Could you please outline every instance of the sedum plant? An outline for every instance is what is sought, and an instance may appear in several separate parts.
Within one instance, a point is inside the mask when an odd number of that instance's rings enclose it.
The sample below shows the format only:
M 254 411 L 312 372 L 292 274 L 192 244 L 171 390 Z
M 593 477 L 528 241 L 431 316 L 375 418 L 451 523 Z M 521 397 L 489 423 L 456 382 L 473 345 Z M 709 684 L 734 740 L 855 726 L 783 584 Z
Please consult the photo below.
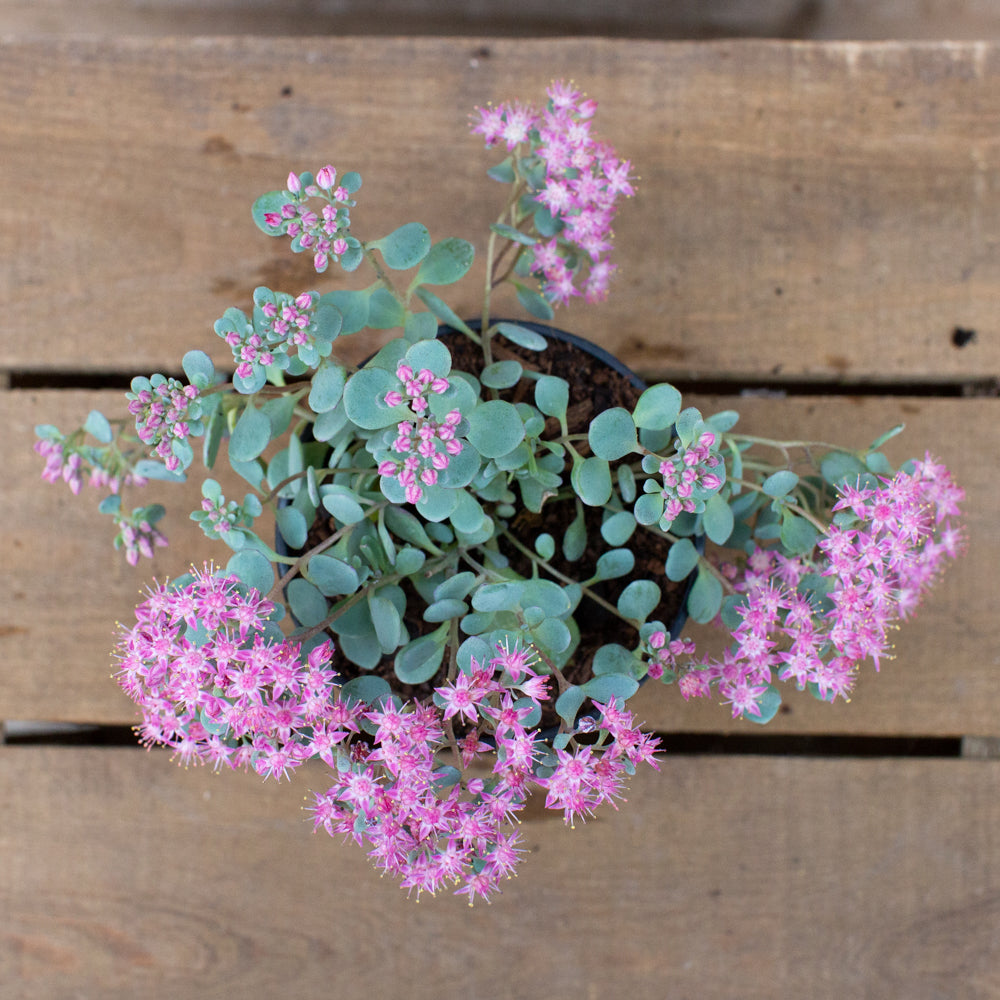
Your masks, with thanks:
M 451 886 L 471 900 L 491 896 L 519 862 L 517 815 L 534 790 L 570 822 L 617 798 L 637 765 L 652 764 L 658 741 L 637 726 L 627 702 L 646 678 L 676 686 L 683 698 L 716 697 L 737 717 L 766 723 L 789 684 L 827 702 L 847 695 L 862 662 L 885 656 L 890 629 L 912 612 L 943 562 L 962 549 L 956 518 L 962 494 L 945 467 L 928 455 L 894 470 L 879 449 L 898 427 L 863 448 L 744 435 L 732 410 L 704 416 L 666 382 L 635 391 L 631 404 L 602 408 L 581 429 L 571 426 L 573 374 L 541 371 L 555 306 L 604 299 L 612 274 L 610 231 L 620 198 L 633 194 L 631 164 L 593 134 L 594 102 L 556 82 L 542 108 L 514 102 L 477 110 L 471 130 L 504 155 L 487 173 L 500 186 L 498 218 L 488 233 L 481 315 L 466 322 L 440 296 L 473 266 L 473 244 L 453 236 L 436 241 L 415 221 L 373 240 L 355 232 L 351 220 L 362 177 L 328 167 L 288 177 L 284 188 L 259 197 L 251 213 L 262 232 L 311 257 L 316 271 L 369 269 L 367 288 L 318 291 L 257 289 L 247 310 L 229 308 L 214 327 L 232 351 L 232 370 L 219 371 L 202 350 L 183 356 L 183 379 L 160 374 L 133 379 L 124 420 L 92 412 L 76 432 L 38 427 L 45 479 L 96 487 L 130 564 L 164 544 L 159 503 L 126 509 L 122 495 L 153 480 L 175 481 L 223 462 L 247 483 L 244 496 L 225 496 L 217 479 L 206 476 L 193 519 L 214 543 L 219 562 L 152 586 L 115 646 L 119 684 L 141 709 L 140 739 L 172 747 L 180 758 L 281 778 L 314 758 L 327 766 L 326 790 L 313 795 L 314 825 L 358 842 L 378 866 L 418 893 Z M 732 644 L 720 660 L 705 658 L 679 630 L 685 614 L 729 629 Z M 393 337 L 359 368 L 338 359 L 338 340 L 391 329 Z M 498 321 L 491 313 L 492 292 L 508 284 L 534 322 Z M 599 612 L 608 640 L 581 654 L 581 623 Z M 665 554 L 651 574 L 635 558 L 657 544 Z M 558 504 L 565 515 L 559 533 L 538 526 Z

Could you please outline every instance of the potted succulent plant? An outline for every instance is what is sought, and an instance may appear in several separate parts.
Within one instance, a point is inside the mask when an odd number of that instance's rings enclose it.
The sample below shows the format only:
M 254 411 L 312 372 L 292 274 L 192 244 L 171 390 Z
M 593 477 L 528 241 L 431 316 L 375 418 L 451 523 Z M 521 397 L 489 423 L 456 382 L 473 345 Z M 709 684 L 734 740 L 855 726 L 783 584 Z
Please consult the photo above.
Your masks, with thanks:
M 248 484 L 244 498 L 225 497 L 216 478 L 204 478 L 201 505 L 191 516 L 228 559 L 152 587 L 115 649 L 120 685 L 142 710 L 141 740 L 173 747 L 179 757 L 280 778 L 314 757 L 329 766 L 328 787 L 313 798 L 315 826 L 351 837 L 408 889 L 433 891 L 447 884 L 472 899 L 490 896 L 518 864 L 516 815 L 534 790 L 570 821 L 617 797 L 636 766 L 655 763 L 656 739 L 638 728 L 627 702 L 646 678 L 676 686 L 683 698 L 717 696 L 737 716 L 764 723 L 776 713 L 783 681 L 827 701 L 846 695 L 861 662 L 883 655 L 891 623 L 910 614 L 943 559 L 959 554 L 963 535 L 953 522 L 962 494 L 943 465 L 926 456 L 895 471 L 878 449 L 895 429 L 862 448 L 744 436 L 732 411 L 703 416 L 666 382 L 647 386 L 598 348 L 551 328 L 553 309 L 574 299 L 603 300 L 612 274 L 610 229 L 619 199 L 634 193 L 630 164 L 592 134 L 595 103 L 557 82 L 543 107 L 509 103 L 477 110 L 471 130 L 504 155 L 488 172 L 505 193 L 487 242 L 481 315 L 466 322 L 437 294 L 473 267 L 473 245 L 456 237 L 433 242 L 425 226 L 411 222 L 376 240 L 356 235 L 349 218 L 362 178 L 326 166 L 256 200 L 252 215 L 260 230 L 311 256 L 317 270 L 370 268 L 373 281 L 363 289 L 256 291 L 250 312 L 229 308 L 214 329 L 233 351 L 233 370 L 222 374 L 201 350 L 183 356 L 184 381 L 158 374 L 133 380 L 125 420 L 92 412 L 76 432 L 38 427 L 45 479 L 97 486 L 131 564 L 163 544 L 158 503 L 125 510 L 121 494 L 149 480 L 182 480 L 195 466 L 195 445 L 207 470 L 224 462 Z M 733 642 L 722 660 L 705 659 L 680 632 L 686 616 L 728 628 Z M 360 367 L 338 361 L 337 341 L 375 330 L 397 332 Z M 511 284 L 531 321 L 496 320 L 490 296 L 501 283 Z

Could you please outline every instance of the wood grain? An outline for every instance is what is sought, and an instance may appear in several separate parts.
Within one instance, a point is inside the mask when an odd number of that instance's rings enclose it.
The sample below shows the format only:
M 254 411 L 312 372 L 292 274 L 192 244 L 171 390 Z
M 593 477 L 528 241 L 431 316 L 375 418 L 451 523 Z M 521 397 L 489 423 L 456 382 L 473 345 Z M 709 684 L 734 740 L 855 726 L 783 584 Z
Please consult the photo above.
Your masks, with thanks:
M 414 903 L 376 876 L 359 850 L 310 833 L 302 798 L 324 782 L 322 766 L 281 785 L 171 765 L 165 753 L 128 748 L 1 746 L 0 995 L 11 1000 L 109 1000 L 311 996 L 564 998 L 640 995 L 685 1000 L 1000 999 L 1000 796 L 998 660 L 997 398 L 935 398 L 930 383 L 996 383 L 1000 373 L 996 312 L 1000 293 L 1000 44 L 690 44 L 599 39 L 405 38 L 57 38 L 69 15 L 121 26 L 120 4 L 0 3 L 0 303 L 5 321 L 0 336 L 0 553 L 0 718 L 130 724 L 134 709 L 109 678 L 115 619 L 128 621 L 145 582 L 217 555 L 186 517 L 198 500 L 197 483 L 179 489 L 166 523 L 173 545 L 133 572 L 110 548 L 110 523 L 64 487 L 41 483 L 31 427 L 44 421 L 70 429 L 93 407 L 118 412 L 120 393 L 18 388 L 26 376 L 176 370 L 183 351 L 200 345 L 223 359 L 210 327 L 228 305 L 245 306 L 258 283 L 296 292 L 315 283 L 307 264 L 253 229 L 248 204 L 295 170 L 330 162 L 365 174 L 355 226 L 367 238 L 422 216 L 435 236 L 480 234 L 495 212 L 481 174 L 492 160 L 464 130 L 469 108 L 492 99 L 536 96 L 552 77 L 569 76 L 601 101 L 602 132 L 632 158 L 643 182 L 618 223 L 619 284 L 607 306 L 565 311 L 559 323 L 600 343 L 649 376 L 694 380 L 694 405 L 740 409 L 746 431 L 864 443 L 901 420 L 909 429 L 886 448 L 895 463 L 926 447 L 946 458 L 967 491 L 969 553 L 946 574 L 877 677 L 867 672 L 851 705 L 826 706 L 794 694 L 770 734 L 964 736 L 986 759 L 812 759 L 803 757 L 675 756 L 634 780 L 628 803 L 572 832 L 534 805 L 523 826 L 523 874 L 492 906 L 470 909 L 451 895 Z M 688 705 L 650 684 L 634 702 L 640 717 L 663 732 L 748 733 L 715 704 Z M 131 24 L 191 26 L 233 16 L 230 0 L 189 7 L 181 0 L 131 5 Z M 844 395 L 737 398 L 707 393 L 759 381 L 837 384 Z M 11 11 L 48 38 L 3 35 Z M 457 288 L 457 310 L 472 312 L 477 290 L 472 280 Z M 871 382 L 910 387 L 906 395 L 861 395 Z M 240 5 L 241 30 L 251 28 L 263 7 Z M 951 342 L 955 327 L 977 331 L 965 348 Z M 352 360 L 371 352 L 371 340 L 346 347 Z M 980 16 L 983 7 L 970 0 L 947 7 Z M 866 4 L 871 18 L 902 5 Z
M 0 525 L 0 546 L 8 554 L 7 571 L 0 579 L 0 657 L 5 667 L 5 683 L 0 689 L 0 717 L 131 723 L 134 709 L 108 678 L 114 621 L 128 622 L 146 580 L 183 573 L 191 563 L 228 559 L 228 549 L 211 543 L 185 517 L 201 498 L 195 482 L 174 495 L 161 489 L 145 501 L 137 491 L 127 504 L 165 500 L 170 511 L 166 530 L 174 543 L 151 563 L 131 570 L 111 547 L 111 520 L 96 513 L 96 499 L 74 498 L 63 484 L 49 485 L 38 480 L 42 462 L 31 450 L 34 424 L 52 421 L 67 431 L 81 422 L 92 405 L 107 413 L 120 412 L 121 396 L 116 393 L 49 392 L 0 392 L 0 420 L 7 429 L 6 477 L 0 481 L 0 505 L 8 514 Z M 897 422 L 907 422 L 908 430 L 885 449 L 896 464 L 926 448 L 945 457 L 967 491 L 969 551 L 942 579 L 916 618 L 899 632 L 894 656 L 877 675 L 866 670 L 852 703 L 827 706 L 791 691 L 788 709 L 768 731 L 996 736 L 1000 714 L 1000 694 L 995 679 L 1000 626 L 995 610 L 996 565 L 1000 564 L 1000 537 L 995 530 L 1000 477 L 996 463 L 982 461 L 982 455 L 995 453 L 996 399 L 954 399 L 809 397 L 790 399 L 692 396 L 690 402 L 707 413 L 733 406 L 741 411 L 747 432 L 787 437 L 805 435 L 863 446 Z M 638 695 L 637 712 L 656 728 L 677 731 L 748 731 L 748 723 L 731 724 L 716 703 L 683 704 L 674 690 L 651 685 Z M 244 495 L 238 480 L 227 487 L 227 495 Z M 714 637 L 704 627 L 691 633 L 711 643 Z
M 301 801 L 309 788 L 323 786 L 321 768 L 280 787 L 243 775 L 180 770 L 161 754 L 129 750 L 5 750 L 0 753 L 0 784 L 4 805 L 0 979 L 10 1000 L 133 999 L 353 995 L 360 984 L 375 997 L 436 1000 L 447 983 L 476 998 L 595 997 L 639 993 L 689 1000 L 791 998 L 983 998 L 1000 996 L 1000 878 L 996 830 L 1000 821 L 1000 763 L 974 761 L 870 761 L 746 758 L 668 759 L 659 775 L 647 769 L 633 780 L 627 804 L 571 831 L 557 819 L 530 818 L 522 825 L 522 873 L 491 906 L 466 907 L 461 897 L 442 896 L 409 902 L 395 885 L 378 879 L 359 850 L 311 832 Z
M 631 364 L 681 377 L 823 379 L 844 381 L 995 378 L 1000 368 L 996 320 L 998 297 L 1000 47 L 985 43 L 899 44 L 720 42 L 697 45 L 638 41 L 388 38 L 374 52 L 365 39 L 9 40 L 0 48 L 0 184 L 17 193 L 0 208 L 0 304 L 6 321 L 0 368 L 86 369 L 161 368 L 176 361 L 230 304 L 244 305 L 259 282 L 297 291 L 313 281 L 306 263 L 254 230 L 246 213 L 255 195 L 281 184 L 288 171 L 332 162 L 365 175 L 354 228 L 367 238 L 420 216 L 435 236 L 468 235 L 477 243 L 497 208 L 481 175 L 492 159 L 465 130 L 471 106 L 510 96 L 533 98 L 553 77 L 572 77 L 601 101 L 600 126 L 641 174 L 640 194 L 621 211 L 616 243 L 620 270 L 615 296 L 599 310 L 569 309 L 563 323 L 603 343 Z M 471 282 L 458 289 L 457 310 L 472 312 L 477 290 Z M 951 342 L 955 327 L 974 329 L 976 340 L 960 351 Z M 378 96 L 370 83 L 377 58 Z
M 575 35 L 686 39 L 752 37 L 826 39 L 995 39 L 1000 37 L 1000 17 L 992 0 L 951 0 L 947 3 L 901 3 L 896 0 L 673 0 L 621 0 L 612 5 L 600 0 L 508 0 L 502 6 L 465 0 L 382 0 L 377 9 L 362 0 L 175 0 L 146 0 L 141 4 L 120 0 L 93 0 L 84 6 L 73 0 L 1 0 L 0 33 L 40 35 L 311 35 L 465 35 L 562 36 Z

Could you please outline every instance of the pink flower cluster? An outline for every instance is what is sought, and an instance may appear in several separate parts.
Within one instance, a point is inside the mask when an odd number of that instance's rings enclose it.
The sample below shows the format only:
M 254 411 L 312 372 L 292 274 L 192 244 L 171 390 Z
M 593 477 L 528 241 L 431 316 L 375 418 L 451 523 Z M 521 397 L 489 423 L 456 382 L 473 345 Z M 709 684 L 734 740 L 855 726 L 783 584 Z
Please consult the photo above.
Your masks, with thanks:
M 703 510 L 703 500 L 723 486 L 724 476 L 715 471 L 724 463 L 715 450 L 719 443 L 719 436 L 709 430 L 700 435 L 698 442 L 659 464 L 659 472 L 662 477 L 662 493 L 665 504 L 660 526 L 666 530 L 676 517 L 683 513 Z
M 380 475 L 395 478 L 404 489 L 407 503 L 417 503 L 423 496 L 423 486 L 437 484 L 439 473 L 449 466 L 451 458 L 462 451 L 462 443 L 456 436 L 455 429 L 462 419 L 458 409 L 450 411 L 441 422 L 428 415 L 427 393 L 442 394 L 449 388 L 449 381 L 424 368 L 415 373 L 409 365 L 401 363 L 397 366 L 396 375 L 401 384 L 401 390 L 390 390 L 385 397 L 385 403 L 391 407 L 408 406 L 417 416 L 416 421 L 402 421 L 397 426 L 397 435 L 392 443 L 389 456 L 380 460 L 377 471 Z
M 635 727 L 632 715 L 612 703 L 597 706 L 600 718 L 582 720 L 578 733 L 600 729 L 611 742 L 560 750 L 550 774 L 536 777 L 539 755 L 534 732 L 524 724 L 548 696 L 548 679 L 535 673 L 525 649 L 497 647 L 497 656 L 436 689 L 440 707 L 383 699 L 375 708 L 342 697 L 331 662 L 332 644 L 326 641 L 306 654 L 296 642 L 278 637 L 268 619 L 274 607 L 257 592 L 206 566 L 182 586 L 155 586 L 136 610 L 136 624 L 122 634 L 115 650 L 118 683 L 142 710 L 141 739 L 173 748 L 182 763 L 203 762 L 218 768 L 251 768 L 264 777 L 281 778 L 312 757 L 329 765 L 334 782 L 312 802 L 314 827 L 349 837 L 367 849 L 373 864 L 397 878 L 405 889 L 433 892 L 450 883 L 470 899 L 489 897 L 516 868 L 520 853 L 514 820 L 535 785 L 546 789 L 548 807 L 562 809 L 568 821 L 590 813 L 599 803 L 619 797 L 627 775 L 640 760 L 652 763 L 657 741 Z M 495 748 L 493 773 L 470 778 L 467 768 Z M 450 744 L 458 769 L 438 757 Z M 465 725 L 465 735 L 455 740 L 452 719 Z
M 109 449 L 99 449 L 88 447 L 81 449 L 74 448 L 63 438 L 43 438 L 35 442 L 33 449 L 46 460 L 41 478 L 47 482 L 54 483 L 63 479 L 76 496 L 81 492 L 86 477 L 86 485 L 116 494 L 124 486 L 142 486 L 146 484 L 146 479 L 131 472 L 124 461 L 116 458 Z
M 164 463 L 169 470 L 176 471 L 181 465 L 180 459 L 174 454 L 173 445 L 175 441 L 186 441 L 191 432 L 190 420 L 198 418 L 198 405 L 191 406 L 198 396 L 198 389 L 192 385 L 185 385 L 176 379 L 153 376 L 149 387 L 127 393 L 129 412 L 135 417 L 138 436 Z
M 292 250 L 312 252 L 316 272 L 323 273 L 331 261 L 336 262 L 349 248 L 349 229 L 350 223 L 348 208 L 354 204 L 346 187 L 336 185 L 336 170 L 328 164 L 317 172 L 314 184 L 303 187 L 301 177 L 291 172 L 286 182 L 288 199 L 277 212 L 267 212 L 264 216 L 265 223 L 269 228 L 285 233 L 292 238 Z M 308 198 L 320 197 L 326 200 L 318 215 L 309 205 Z
M 352 714 L 331 699 L 336 675 L 329 665 L 333 645 L 321 644 L 304 657 L 298 644 L 264 635 L 273 606 L 252 588 L 245 593 L 235 577 L 217 576 L 207 565 L 185 586 L 157 585 L 136 609 L 137 623 L 122 634 L 113 654 L 119 663 L 118 683 L 141 710 L 143 721 L 138 730 L 144 743 L 159 743 L 174 749 L 184 764 L 196 760 L 230 768 L 252 767 L 258 774 L 279 778 L 312 756 L 319 756 L 358 728 Z
M 823 701 L 848 696 L 861 663 L 870 657 L 877 667 L 890 648 L 889 633 L 895 619 L 909 616 L 939 572 L 945 558 L 955 558 L 963 548 L 963 533 L 948 520 L 957 514 L 965 492 L 953 482 L 947 469 L 929 457 L 875 487 L 842 487 L 833 510 L 851 511 L 846 523 L 833 523 L 818 543 L 819 557 L 788 557 L 760 547 L 751 553 L 738 588 L 746 594 L 746 602 L 737 608 L 741 621 L 733 633 L 735 641 L 720 661 L 697 664 L 678 681 L 684 697 L 708 695 L 714 682 L 735 716 L 760 715 L 759 701 L 776 673 L 781 681 L 794 681 L 800 689 L 811 686 Z M 806 573 L 820 574 L 831 581 L 826 596 L 809 597 L 796 588 Z
M 598 103 L 585 99 L 567 83 L 555 82 L 547 89 L 548 103 L 544 110 L 513 103 L 477 109 L 479 116 L 471 131 L 484 135 L 487 146 L 503 141 L 510 151 L 527 142 L 542 164 L 544 179 L 534 198 L 561 225 L 561 232 L 532 248 L 534 273 L 539 274 L 545 296 L 554 304 L 564 304 L 582 292 L 577 284 L 581 273 L 580 254 L 590 262 L 582 293 L 589 303 L 606 298 L 609 280 L 615 268 L 608 258 L 617 198 L 634 194 L 630 176 L 631 162 L 620 160 L 612 146 L 591 137 L 591 124 Z

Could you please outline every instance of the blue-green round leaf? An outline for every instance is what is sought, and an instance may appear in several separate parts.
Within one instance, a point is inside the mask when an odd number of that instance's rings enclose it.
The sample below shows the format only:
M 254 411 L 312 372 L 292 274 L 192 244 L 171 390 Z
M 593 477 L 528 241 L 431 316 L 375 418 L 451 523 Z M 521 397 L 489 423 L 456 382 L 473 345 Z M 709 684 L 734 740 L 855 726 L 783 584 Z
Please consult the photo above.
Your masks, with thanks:
M 414 280 L 415 284 L 446 285 L 460 280 L 468 271 L 473 263 L 474 255 L 473 245 L 465 240 L 452 237 L 443 240 L 431 247 L 427 255 L 423 260 Z
M 550 580 L 536 578 L 518 582 L 519 603 L 522 607 L 535 606 L 541 607 L 547 615 L 555 617 L 566 614 L 570 609 L 570 604 L 567 596 L 565 587 Z
M 288 601 L 292 613 L 300 624 L 305 627 L 310 627 L 318 624 L 324 620 L 328 613 L 328 604 L 322 593 L 313 585 L 301 577 L 297 577 L 288 583 L 287 592 Z
M 275 516 L 277 527 L 285 541 L 291 549 L 300 549 L 304 547 L 307 539 L 308 527 L 305 517 L 299 510 L 292 506 L 282 506 L 277 509 Z
M 631 415 L 625 408 L 613 407 L 600 413 L 591 422 L 588 432 L 588 439 L 594 455 L 605 460 L 614 461 L 636 450 L 638 446 L 636 428 Z
M 237 462 L 249 462 L 258 457 L 264 451 L 271 439 L 271 421 L 265 413 L 248 403 L 237 422 L 230 438 L 229 449 L 230 458 Z
M 574 562 L 581 557 L 586 547 L 587 539 L 585 517 L 582 506 L 580 506 L 577 515 L 565 531 L 562 543 L 563 556 L 569 561 Z
M 410 576 L 418 572 L 422 567 L 426 559 L 425 553 L 418 549 L 407 546 L 398 551 L 394 565 L 397 572 L 404 576 Z
M 804 518 L 785 508 L 782 512 L 782 521 L 780 535 L 781 544 L 789 555 L 802 555 L 811 551 L 815 545 L 818 537 L 817 529 Z
M 382 658 L 383 652 L 376 636 L 373 631 L 369 631 L 360 635 L 354 635 L 343 633 L 339 634 L 338 649 L 351 662 L 365 670 L 372 670 Z
M 501 400 L 491 400 L 480 404 L 468 415 L 469 427 L 466 437 L 483 458 L 497 458 L 513 450 L 524 438 L 525 434 L 523 422 L 516 408 L 511 404 Z
M 710 540 L 719 545 L 724 545 L 731 535 L 734 525 L 734 517 L 728 502 L 718 494 L 713 494 L 706 502 L 705 510 L 703 514 L 703 524 L 705 532 Z
M 641 665 L 633 653 L 625 647 L 615 643 L 610 643 L 598 648 L 593 660 L 593 672 L 595 676 L 618 674 L 634 678 L 637 671 L 641 669 Z
M 317 414 L 331 410 L 336 407 L 342 398 L 347 379 L 346 369 L 338 363 L 328 359 L 323 362 L 312 378 L 312 383 L 308 398 L 310 408 Z
M 435 632 L 412 641 L 401 648 L 395 656 L 394 668 L 397 678 L 405 684 L 420 684 L 430 680 L 437 672 L 443 658 L 449 625 L 445 623 Z
M 510 341 L 528 349 L 538 351 L 544 350 L 548 343 L 544 336 L 529 328 L 514 323 L 502 322 L 497 324 L 497 331 Z
M 629 675 L 618 673 L 609 673 L 594 677 L 583 685 L 583 691 L 591 700 L 605 705 L 613 698 L 625 700 L 633 696 L 638 689 L 639 683 L 636 679 Z
M 453 618 L 462 617 L 468 612 L 469 608 L 464 600 L 450 598 L 445 598 L 428 605 L 423 614 L 423 619 L 428 622 L 437 623 L 448 621 Z
M 561 620 L 557 618 L 545 618 L 540 622 L 530 629 L 534 641 L 550 653 L 557 655 L 567 649 L 572 641 L 572 635 L 567 625 Z
M 663 430 L 671 426 L 677 418 L 681 407 L 682 395 L 675 387 L 667 383 L 660 383 L 650 387 L 643 392 L 638 401 L 633 412 L 634 423 L 637 427 L 655 430 Z
M 797 485 L 799 478 L 797 474 L 789 470 L 779 470 L 766 478 L 762 484 L 761 488 L 766 495 L 776 498 L 784 497 Z
M 573 726 L 577 715 L 587 695 L 580 686 L 571 685 L 562 692 L 557 699 L 555 705 L 556 712 L 569 726 Z
M 832 485 L 836 486 L 846 481 L 853 484 L 858 477 L 866 473 L 866 466 L 854 455 L 844 452 L 834 451 L 824 456 L 821 462 L 821 472 L 825 480 Z
M 555 541 L 552 535 L 548 533 L 542 533 L 537 536 L 535 540 L 534 547 L 537 554 L 547 561 L 555 555 Z
M 111 442 L 113 438 L 113 432 L 109 421 L 101 412 L 95 409 L 90 411 L 83 426 L 85 430 L 97 440 L 102 443 L 106 444 Z
M 401 620 L 400 613 L 392 602 L 385 597 L 375 594 L 370 594 L 368 598 L 369 609 L 377 638 L 384 653 L 389 653 L 396 649 L 399 644 L 401 633 Z
M 215 372 L 214 365 L 210 358 L 204 351 L 193 350 L 186 353 L 182 360 L 182 367 L 190 383 L 200 389 L 206 389 L 213 385 L 215 380 Z
M 394 425 L 402 418 L 401 409 L 387 406 L 384 401 L 386 392 L 398 389 L 399 382 L 393 373 L 382 368 L 368 366 L 357 372 L 349 378 L 344 389 L 343 398 L 345 411 L 349 419 L 363 429 L 372 430 Z
M 608 461 L 595 456 L 591 456 L 575 464 L 571 472 L 571 482 L 574 490 L 583 502 L 590 506 L 601 506 L 610 500 L 613 487 Z
M 502 389 L 509 388 L 517 384 L 523 373 L 522 365 L 518 362 L 513 360 L 503 360 L 494 363 L 484 368 L 480 375 L 480 380 L 483 385 L 491 388 Z
M 617 607 L 620 613 L 626 617 L 642 622 L 646 620 L 660 602 L 662 597 L 660 588 L 653 580 L 634 580 L 625 587 L 618 600 Z
M 519 606 L 524 581 L 512 581 L 500 583 L 486 584 L 479 587 L 472 595 L 472 605 L 475 610 L 482 612 L 492 612 L 504 610 L 511 610 Z
M 454 508 L 448 515 L 451 523 L 457 530 L 468 534 L 479 531 L 486 516 L 485 511 L 475 496 L 463 489 L 457 489 L 452 491 L 455 495 L 456 501 Z
M 704 624 L 711 621 L 719 612 L 721 608 L 723 595 L 723 589 L 720 581 L 710 572 L 705 567 L 701 567 L 690 592 L 687 604 L 689 614 L 694 621 Z
M 371 293 L 369 299 L 367 325 L 374 329 L 390 329 L 403 326 L 405 322 L 405 310 L 403 306 L 389 290 L 378 286 Z
M 407 316 L 404 328 L 404 335 L 409 342 L 415 343 L 422 340 L 434 339 L 438 332 L 438 322 L 431 312 L 417 312 Z
M 601 535 L 607 544 L 617 547 L 625 545 L 631 537 L 636 528 L 636 519 L 631 511 L 618 511 L 601 524 Z
M 447 347 L 442 341 L 435 339 L 425 339 L 419 341 L 408 348 L 404 357 L 405 362 L 416 370 L 427 368 L 437 375 L 444 376 L 451 371 L 451 353 Z
M 665 574 L 669 580 L 677 582 L 685 579 L 697 566 L 700 557 L 696 548 L 689 538 L 681 538 L 674 542 L 669 551 L 665 566 Z
M 521 616 L 525 625 L 530 629 L 534 629 L 544 621 L 546 617 L 545 613 L 543 609 L 535 606 L 531 606 L 524 609 Z
M 534 317 L 545 322 L 551 321 L 555 317 L 551 304 L 539 293 L 520 285 L 516 291 L 518 300 L 524 309 Z
M 335 557 L 321 553 L 311 556 L 308 565 L 308 574 L 320 591 L 327 596 L 339 596 L 356 592 L 360 583 L 356 569 L 349 564 Z
M 463 571 L 450 576 L 435 587 L 433 593 L 434 600 L 455 599 L 461 600 L 469 594 L 476 581 L 476 574 L 471 571 Z
M 385 237 L 372 242 L 370 245 L 379 249 L 387 266 L 396 270 L 406 270 L 421 262 L 427 255 L 431 247 L 430 234 L 423 224 L 414 222 L 403 225 Z
M 339 310 L 328 302 L 319 304 L 313 314 L 313 323 L 315 327 L 315 332 L 318 339 L 327 342 L 332 342 L 341 332 L 343 328 L 343 317 Z
M 425 520 L 433 522 L 441 522 L 450 516 L 455 510 L 458 504 L 458 490 L 445 488 L 439 485 L 422 486 L 423 495 L 416 505 L 417 511 Z
M 364 511 L 353 493 L 345 487 L 333 486 L 320 487 L 323 507 L 339 521 L 343 524 L 353 524 L 362 521 L 365 516 Z
M 391 695 L 391 688 L 388 682 L 382 677 L 371 674 L 364 674 L 346 682 L 340 689 L 341 697 L 352 703 L 361 703 L 371 706 L 375 705 Z
M 629 574 L 635 566 L 635 557 L 632 551 L 626 548 L 616 548 L 603 553 L 598 559 L 596 566 L 595 577 L 601 580 L 615 579 Z
M 633 510 L 637 523 L 650 526 L 660 520 L 664 510 L 664 500 L 661 492 L 645 493 L 637 498 Z
M 353 290 L 339 289 L 324 294 L 320 299 L 320 305 L 330 304 L 336 308 L 341 316 L 340 336 L 357 332 L 366 326 L 369 313 L 369 294 L 364 290 Z
M 556 376 L 545 375 L 538 379 L 535 386 L 535 402 L 538 408 L 543 414 L 561 419 L 565 418 L 568 405 L 569 391 L 569 385 L 565 380 Z

